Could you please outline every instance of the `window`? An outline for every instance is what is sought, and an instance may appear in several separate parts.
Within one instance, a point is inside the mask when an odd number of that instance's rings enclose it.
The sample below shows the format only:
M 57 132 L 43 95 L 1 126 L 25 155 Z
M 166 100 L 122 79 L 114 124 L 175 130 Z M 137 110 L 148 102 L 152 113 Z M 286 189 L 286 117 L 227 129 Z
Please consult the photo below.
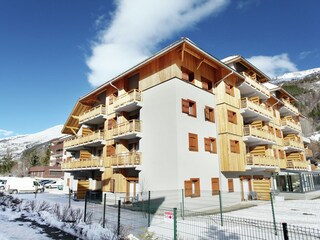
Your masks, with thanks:
M 231 85 L 227 83 L 225 83 L 225 89 L 227 94 L 233 96 L 234 96 L 234 87 Z
M 185 197 L 200 197 L 200 179 L 198 178 L 190 178 L 190 180 L 188 180 L 184 181 L 185 193 Z
M 233 153 L 240 153 L 239 141 L 234 140 L 230 140 L 230 151 Z
M 113 119 L 108 119 L 108 128 L 107 126 L 108 130 L 110 130 L 116 127 L 117 124 L 116 119 L 112 118 Z
M 281 159 L 285 159 L 285 152 L 282 150 L 278 150 L 279 154 L 279 158 Z
M 209 79 L 202 77 L 201 78 L 202 88 L 206 90 L 211 91 L 213 86 L 212 81 L 209 80 Z
M 214 109 L 207 106 L 205 106 L 205 111 L 204 109 L 205 115 L 205 119 L 206 121 L 215 122 Z
M 227 109 L 228 118 L 228 122 L 232 123 L 237 124 L 237 116 L 235 112 L 228 110 Z
M 198 151 L 198 136 L 197 134 L 189 133 L 189 150 L 192 151 Z
M 193 101 L 188 99 L 182 99 L 182 112 L 188 114 L 190 116 L 196 117 L 197 115 L 196 106 L 196 102 Z
M 186 68 L 182 67 L 181 66 L 182 75 L 182 79 L 189 82 L 193 82 L 194 80 L 194 72 L 193 72 Z
M 204 138 L 205 150 L 206 151 L 212 153 L 217 153 L 216 140 L 215 138 Z

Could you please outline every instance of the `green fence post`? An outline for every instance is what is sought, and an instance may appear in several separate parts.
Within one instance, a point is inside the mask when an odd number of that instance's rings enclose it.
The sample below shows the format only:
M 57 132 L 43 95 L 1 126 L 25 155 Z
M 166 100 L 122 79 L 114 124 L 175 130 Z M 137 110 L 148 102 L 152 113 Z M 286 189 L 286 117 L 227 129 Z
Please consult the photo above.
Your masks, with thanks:
M 271 207 L 272 209 L 273 222 L 274 226 L 275 235 L 277 235 L 277 229 L 275 215 L 274 209 L 273 198 L 272 192 L 270 192 Z
M 222 227 L 223 225 L 223 215 L 222 202 L 222 198 L 221 194 L 222 196 L 220 189 L 219 191 L 219 201 L 220 215 L 220 222 Z
M 174 217 L 173 215 L 174 219 L 173 217 L 174 222 L 173 220 L 174 226 L 174 240 L 177 240 L 177 208 L 174 208 L 173 211 Z
M 117 230 L 117 234 L 119 237 L 120 233 L 120 214 L 121 208 L 120 210 L 121 206 L 121 200 L 118 200 L 118 215 Z
M 88 202 L 87 195 L 88 195 L 86 191 L 85 196 L 85 201 L 84 214 L 84 222 L 86 222 L 87 208 L 87 200 Z
M 106 194 L 104 194 L 104 198 L 103 205 L 104 203 L 103 210 L 103 228 L 105 228 L 105 222 L 106 208 Z
M 151 205 L 151 191 L 148 191 L 148 227 L 150 227 L 151 217 L 150 219 Z
M 71 205 L 71 189 L 69 187 L 69 206 L 68 206 L 70 209 Z
M 184 189 L 182 189 L 182 207 L 181 212 L 182 218 L 184 221 Z

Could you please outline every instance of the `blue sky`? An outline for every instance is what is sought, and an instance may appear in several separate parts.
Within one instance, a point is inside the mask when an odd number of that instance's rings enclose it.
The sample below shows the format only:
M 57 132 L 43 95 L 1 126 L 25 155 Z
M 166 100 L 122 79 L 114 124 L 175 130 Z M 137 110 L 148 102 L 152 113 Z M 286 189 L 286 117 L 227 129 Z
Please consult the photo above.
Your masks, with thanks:
M 65 1 L 45 0 L 2 0 L 0 6 L 0 138 L 20 134 L 34 133 L 65 122 L 78 98 L 95 88 L 95 87 L 183 36 L 188 37 L 199 46 L 216 57 L 223 58 L 232 55 L 239 54 L 250 59 L 269 75 L 273 76 L 286 72 L 320 67 L 320 1 L 316 0 L 301 1 L 257 0 L 240 0 L 236 1 L 224 0 L 164 0 L 158 1 L 136 0 L 103 1 L 99 0 L 71 0 Z

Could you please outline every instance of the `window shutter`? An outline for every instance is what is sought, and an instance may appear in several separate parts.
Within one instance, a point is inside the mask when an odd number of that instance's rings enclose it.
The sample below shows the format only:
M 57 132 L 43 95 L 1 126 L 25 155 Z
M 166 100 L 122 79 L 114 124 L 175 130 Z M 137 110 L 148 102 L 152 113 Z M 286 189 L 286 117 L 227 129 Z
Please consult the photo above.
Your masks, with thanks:
M 189 101 L 185 99 L 182 99 L 182 112 L 185 113 L 189 114 Z
M 217 153 L 216 139 L 214 137 L 212 140 L 211 138 L 211 144 L 212 146 L 211 147 L 213 148 L 211 149 L 213 153 Z
M 200 179 L 196 179 L 195 181 L 194 179 L 195 188 L 195 192 L 194 197 L 200 197 Z
M 206 90 L 209 90 L 208 83 L 209 82 L 203 81 L 202 82 L 202 88 Z
M 198 151 L 198 138 L 197 134 L 189 133 L 189 150 L 192 151 Z
M 115 155 L 115 147 L 112 145 L 108 145 L 107 148 L 107 156 L 110 156 Z
M 204 138 L 205 150 L 206 151 L 211 152 L 211 146 L 210 139 L 206 138 Z
M 208 107 L 206 106 L 204 110 L 205 112 L 205 120 L 210 120 L 210 111 Z
M 233 179 L 228 179 L 228 188 L 229 192 L 234 192 L 234 190 Z
M 212 189 L 212 195 L 218 195 L 219 193 L 220 188 L 219 183 L 219 178 L 213 178 L 211 179 Z
M 186 180 L 185 182 L 184 180 L 185 195 L 185 197 L 191 197 L 192 195 L 192 181 L 190 180 Z

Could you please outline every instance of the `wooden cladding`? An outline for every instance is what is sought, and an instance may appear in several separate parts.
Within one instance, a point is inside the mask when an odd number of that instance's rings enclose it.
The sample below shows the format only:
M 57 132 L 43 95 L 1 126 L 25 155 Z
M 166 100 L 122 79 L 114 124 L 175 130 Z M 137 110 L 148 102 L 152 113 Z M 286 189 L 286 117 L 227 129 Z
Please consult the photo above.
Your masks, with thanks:
M 194 82 L 195 77 L 194 72 L 186 68 L 182 67 L 181 66 L 182 75 L 182 79 L 189 82 Z
M 215 120 L 214 109 L 210 107 L 206 106 L 205 107 L 204 111 L 205 115 L 205 119 L 206 121 L 215 122 Z
M 230 140 L 230 149 L 231 153 L 240 153 L 240 145 L 239 141 L 235 140 Z
M 212 153 L 217 153 L 217 148 L 216 139 L 214 138 L 204 138 L 205 151 Z
M 210 80 L 206 78 L 201 76 L 201 80 L 202 88 L 203 89 L 210 91 L 212 91 L 213 85 L 212 81 L 210 81 Z
M 185 180 L 184 183 L 185 197 L 200 197 L 200 179 L 198 178 L 190 178 L 190 180 Z
M 116 127 L 117 123 L 115 119 L 111 118 L 113 119 L 108 119 L 108 130 L 110 130 Z
M 234 96 L 234 87 L 231 85 L 227 83 L 225 83 L 225 91 L 228 95 L 233 96 Z
M 198 151 L 198 135 L 196 134 L 190 133 L 188 134 L 189 138 L 189 150 L 192 151 Z
M 188 99 L 182 99 L 182 112 L 188 114 L 190 116 L 197 117 L 196 102 L 193 101 Z
M 227 110 L 228 122 L 235 124 L 237 124 L 237 116 L 236 112 L 230 111 L 232 110 Z

